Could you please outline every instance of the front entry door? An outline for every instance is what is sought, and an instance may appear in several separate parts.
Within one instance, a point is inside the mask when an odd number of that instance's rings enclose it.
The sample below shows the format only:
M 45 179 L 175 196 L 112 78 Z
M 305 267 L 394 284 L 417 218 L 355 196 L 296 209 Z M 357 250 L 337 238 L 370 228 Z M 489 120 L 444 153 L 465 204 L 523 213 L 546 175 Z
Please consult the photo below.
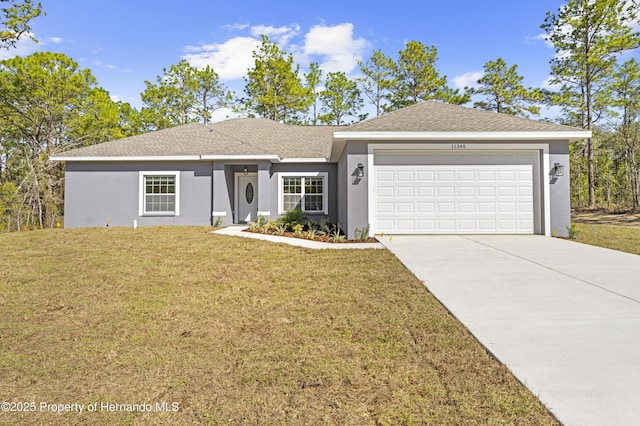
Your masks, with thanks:
M 246 223 L 257 219 L 258 204 L 257 200 L 258 196 L 258 190 L 257 185 L 258 181 L 257 174 L 251 175 L 238 175 L 237 195 L 238 203 L 237 207 L 238 211 L 238 215 L 237 219 L 238 223 Z

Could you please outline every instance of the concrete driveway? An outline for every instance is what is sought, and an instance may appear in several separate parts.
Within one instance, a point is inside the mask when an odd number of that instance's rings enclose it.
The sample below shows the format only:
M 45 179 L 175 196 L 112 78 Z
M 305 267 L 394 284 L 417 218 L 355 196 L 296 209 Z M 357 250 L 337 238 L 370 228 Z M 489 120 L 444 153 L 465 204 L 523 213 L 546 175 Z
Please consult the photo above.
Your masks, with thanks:
M 561 239 L 539 236 L 385 236 L 380 239 L 473 334 L 502 362 L 566 425 L 637 425 L 640 420 L 640 256 L 585 245 Z

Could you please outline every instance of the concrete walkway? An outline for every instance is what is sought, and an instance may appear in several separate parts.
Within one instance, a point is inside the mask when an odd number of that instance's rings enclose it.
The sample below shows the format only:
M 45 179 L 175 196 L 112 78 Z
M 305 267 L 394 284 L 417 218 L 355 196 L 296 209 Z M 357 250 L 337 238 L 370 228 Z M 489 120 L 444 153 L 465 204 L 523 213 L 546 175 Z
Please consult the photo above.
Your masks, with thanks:
M 640 425 L 640 256 L 585 245 L 561 239 L 538 236 L 385 236 L 380 239 L 475 336 L 502 362 L 566 425 Z

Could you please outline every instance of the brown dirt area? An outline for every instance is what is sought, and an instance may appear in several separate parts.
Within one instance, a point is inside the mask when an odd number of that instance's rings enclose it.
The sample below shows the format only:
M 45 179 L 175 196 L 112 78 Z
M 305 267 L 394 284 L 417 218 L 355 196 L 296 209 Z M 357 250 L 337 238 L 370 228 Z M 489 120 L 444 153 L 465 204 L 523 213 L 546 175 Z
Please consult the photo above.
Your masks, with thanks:
M 604 209 L 574 209 L 572 212 L 572 221 L 577 223 L 610 225 L 640 227 L 640 212 L 633 212 L 629 211 L 623 212 L 615 211 Z

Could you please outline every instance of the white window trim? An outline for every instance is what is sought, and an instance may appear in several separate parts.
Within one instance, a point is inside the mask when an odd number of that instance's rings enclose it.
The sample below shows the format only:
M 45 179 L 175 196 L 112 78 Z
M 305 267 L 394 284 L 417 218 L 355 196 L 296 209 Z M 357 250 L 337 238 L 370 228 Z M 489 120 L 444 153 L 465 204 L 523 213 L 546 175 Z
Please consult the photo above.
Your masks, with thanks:
M 180 216 L 180 171 L 139 171 L 139 210 L 138 212 L 139 216 Z M 175 212 L 145 212 L 145 176 L 173 176 L 175 180 Z
M 285 214 L 286 212 L 283 208 L 283 177 L 290 177 L 304 178 L 311 177 L 319 177 L 323 179 L 323 207 L 322 211 L 305 211 L 303 208 L 303 212 L 309 214 L 321 214 L 328 215 L 328 172 L 304 172 L 300 173 L 292 172 L 282 172 L 278 174 L 278 214 Z

